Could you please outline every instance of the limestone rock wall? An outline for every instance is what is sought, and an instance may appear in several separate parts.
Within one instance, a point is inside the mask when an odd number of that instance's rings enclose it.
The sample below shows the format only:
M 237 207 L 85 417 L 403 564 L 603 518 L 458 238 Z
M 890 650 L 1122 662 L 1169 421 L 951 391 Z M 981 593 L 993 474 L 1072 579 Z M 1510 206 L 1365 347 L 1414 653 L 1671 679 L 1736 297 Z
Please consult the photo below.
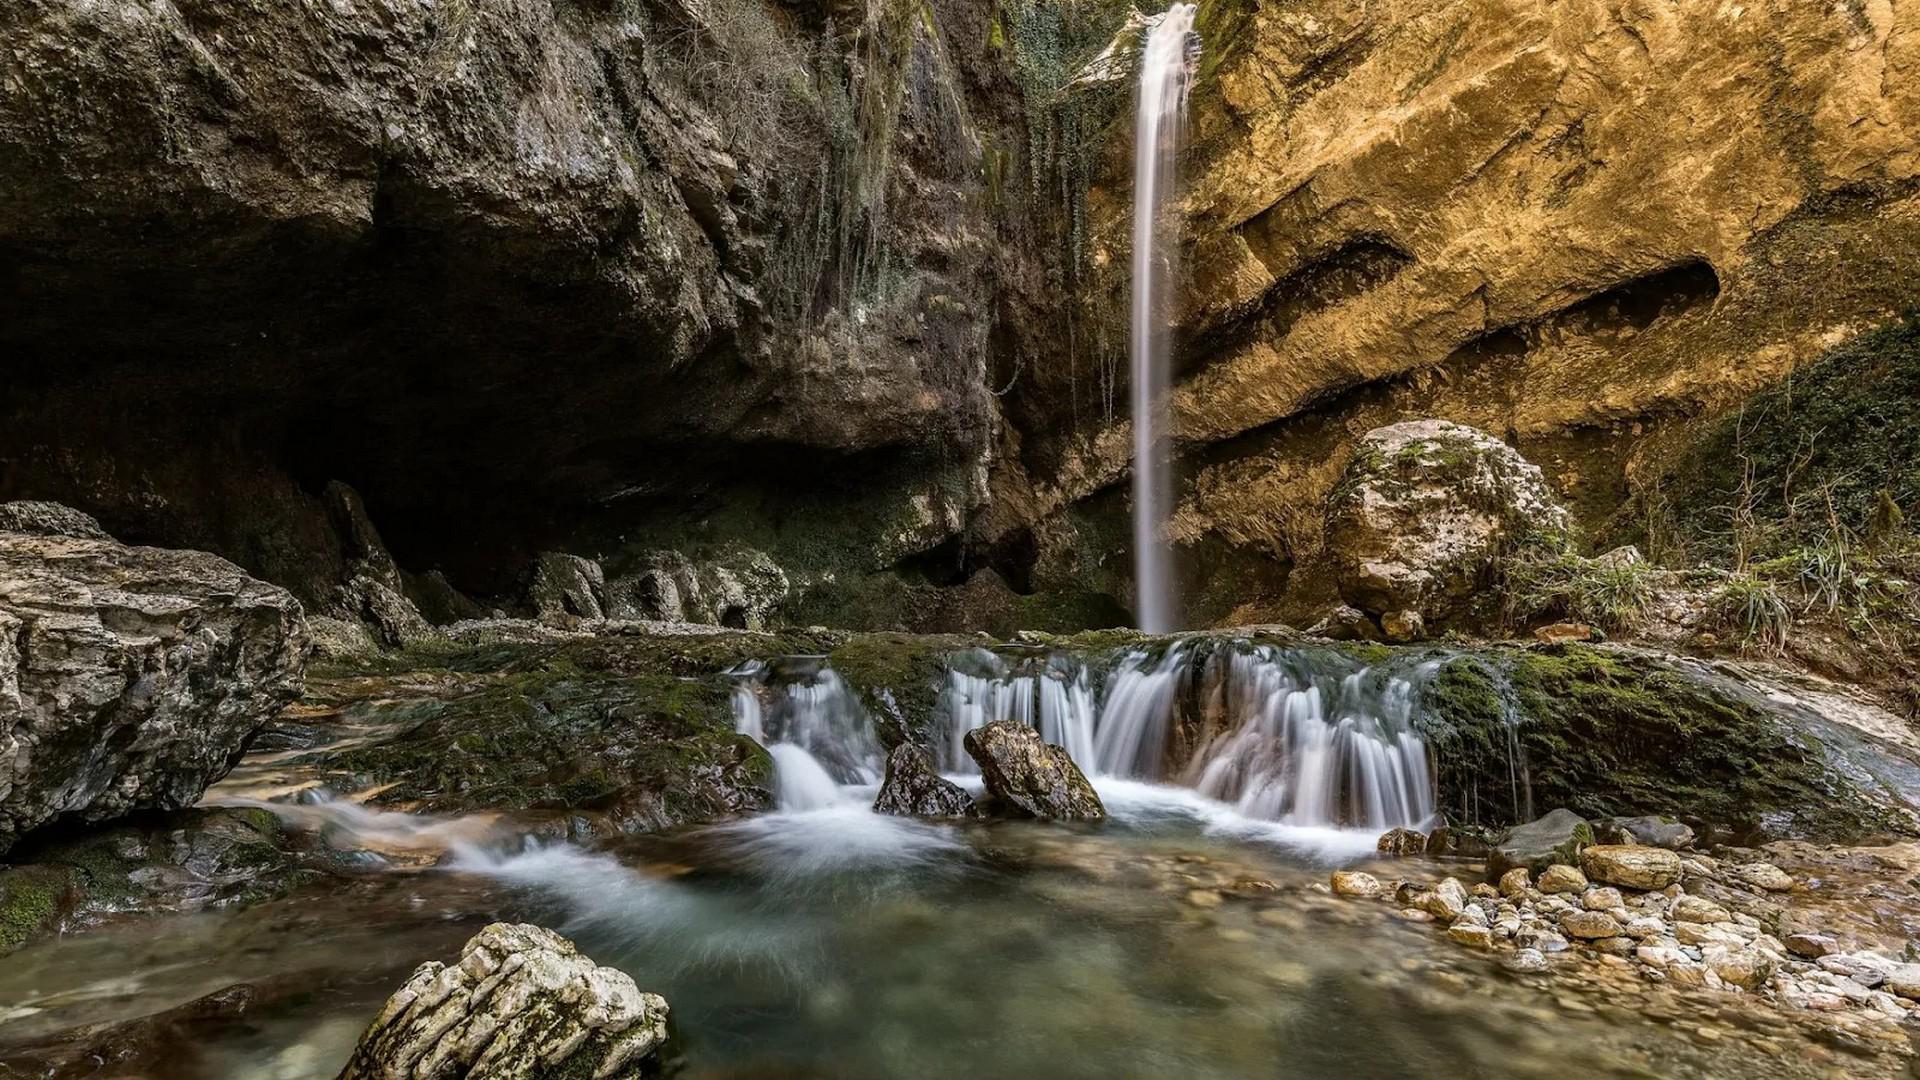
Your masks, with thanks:
M 984 197 L 971 84 L 990 75 L 964 69 L 991 20 L 967 0 L 942 3 L 938 15 L 890 0 L 846 10 L 745 0 L 498 0 L 310 5 L 234 0 L 152 5 L 23 0 L 0 12 L 0 498 L 51 498 L 86 509 L 128 540 L 214 549 L 318 603 L 353 570 L 351 546 L 329 532 L 322 490 L 335 479 L 357 488 L 406 571 L 442 569 L 468 594 L 504 594 L 532 556 L 580 537 L 606 553 L 647 527 L 752 507 L 742 528 L 794 516 L 819 488 L 865 479 L 862 521 L 896 541 L 847 547 L 879 566 L 942 540 L 981 497 L 994 412 L 985 374 L 991 234 L 975 212 Z
M 1723 407 L 1911 303 L 1920 248 L 1920 8 L 1886 0 L 1834 4 L 1487 0 L 1307 0 L 1218 6 L 1203 17 L 1209 75 L 1195 98 L 1186 206 L 1188 289 L 1182 308 L 1175 410 L 1186 476 L 1176 528 L 1193 561 L 1312 568 L 1322 547 L 1319 507 L 1360 433 L 1393 421 L 1434 416 L 1476 425 L 1517 443 L 1591 524 L 1616 511 L 1643 435 Z M 1006 463 L 991 532 L 1036 537 L 1040 566 L 1074 570 L 1121 553 L 1099 523 L 1125 510 L 1109 492 L 1125 478 L 1128 432 L 1123 423 L 1063 425 L 1049 452 Z M 1108 182 L 1095 196 L 1096 259 L 1111 269 L 1108 296 L 1123 301 L 1128 192 L 1123 162 L 1109 156 Z M 1318 573 L 1273 589 L 1270 598 L 1326 590 Z M 1064 395 L 1059 374 L 1034 392 Z

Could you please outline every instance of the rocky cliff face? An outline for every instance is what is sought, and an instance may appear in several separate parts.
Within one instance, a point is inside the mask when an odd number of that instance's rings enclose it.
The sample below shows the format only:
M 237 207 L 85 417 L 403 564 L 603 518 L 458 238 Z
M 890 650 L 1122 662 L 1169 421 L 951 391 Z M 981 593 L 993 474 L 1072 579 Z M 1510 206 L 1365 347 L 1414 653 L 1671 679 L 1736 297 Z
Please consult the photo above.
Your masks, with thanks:
M 157 8 L 20 0 L 0 23 L 0 497 L 54 498 L 92 512 L 124 539 L 217 551 L 330 614 L 365 616 L 365 556 L 324 493 L 339 480 L 361 493 L 405 583 L 441 570 L 420 609 L 471 613 L 519 590 L 541 551 L 596 557 L 609 580 L 640 576 L 669 553 L 702 562 L 766 552 L 791 580 L 789 618 L 891 627 L 1110 622 L 1129 599 L 1124 519 L 1127 140 L 1124 85 L 1065 88 L 1125 17 L 1125 5 L 635 0 L 505 0 L 296 9 L 248 0 L 193 0 Z M 1590 527 L 1620 509 L 1649 435 L 1727 406 L 1912 300 L 1909 269 L 1920 259 L 1920 14 L 1887 0 L 1822 5 L 1222 0 L 1200 12 L 1206 52 L 1194 100 L 1175 405 L 1184 475 L 1177 523 L 1195 621 L 1305 616 L 1332 597 L 1321 510 L 1360 433 L 1407 418 L 1455 419 L 1516 442 Z
M 1202 13 L 1210 75 L 1195 101 L 1196 146 L 1186 161 L 1189 289 L 1180 321 L 1183 368 L 1174 403 L 1187 477 L 1177 521 L 1202 617 L 1220 619 L 1259 591 L 1269 601 L 1325 598 L 1320 507 L 1362 432 L 1397 420 L 1440 416 L 1496 432 L 1540 464 L 1589 525 L 1619 508 L 1646 435 L 1724 407 L 1911 303 L 1920 225 L 1920 13 L 1900 4 L 1647 4 L 1310 0 L 1305 3 L 1218 5 Z M 1115 490 L 1126 469 L 1126 424 L 1086 425 L 1005 475 L 995 528 L 1036 538 L 1041 579 L 1124 564 L 1106 524 L 1125 508 Z M 1126 177 L 1116 169 L 1095 196 L 1096 260 L 1124 274 Z M 1206 596 L 1209 578 L 1234 577 L 1233 595 Z M 1066 381 L 1055 372 L 1032 392 L 1059 396 Z
M 0 493 L 53 497 L 95 512 L 118 536 L 219 551 L 317 601 L 351 574 L 352 543 L 330 527 L 319 493 L 329 479 L 353 483 L 408 569 L 446 568 L 468 591 L 501 592 L 543 543 L 567 537 L 611 549 L 637 530 L 692 529 L 721 499 L 749 524 L 786 515 L 812 490 L 862 477 L 870 558 L 882 566 L 947 534 L 982 491 L 980 461 L 991 427 L 985 374 L 988 236 L 964 213 L 983 185 L 954 44 L 914 7 L 879 4 L 862 13 L 770 7 L 754 0 L 685 5 L 624 0 L 490 0 L 432 5 L 386 2 L 317 8 L 228 0 L 148 7 L 28 0 L 0 12 L 0 326 Z M 957 20 L 971 39 L 986 34 L 985 17 Z

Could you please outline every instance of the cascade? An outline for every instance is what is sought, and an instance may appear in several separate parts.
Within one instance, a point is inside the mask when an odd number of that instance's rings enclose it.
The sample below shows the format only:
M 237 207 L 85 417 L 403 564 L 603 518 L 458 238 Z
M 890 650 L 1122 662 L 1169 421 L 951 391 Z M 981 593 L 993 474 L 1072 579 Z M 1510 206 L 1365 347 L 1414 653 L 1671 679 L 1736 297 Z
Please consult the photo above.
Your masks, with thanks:
M 949 659 L 948 682 L 940 706 L 948 719 L 947 736 L 935 749 L 936 763 L 945 772 L 972 774 L 978 771 L 964 747 L 965 733 L 993 721 L 1012 721 L 1036 728 L 1048 742 L 1064 747 L 1077 763 L 1094 761 L 1094 696 L 1086 668 L 1068 656 L 1053 655 L 1013 665 L 987 649 L 974 649 Z
M 1030 726 L 1067 751 L 1094 780 L 1139 780 L 1181 784 L 1248 817 L 1299 826 L 1420 827 L 1435 818 L 1434 780 L 1426 744 L 1413 725 L 1420 687 L 1440 667 L 1437 660 L 1395 667 L 1365 665 L 1337 651 L 1201 639 L 1089 658 L 1069 652 L 968 649 L 950 656 L 931 747 L 941 771 L 952 775 L 978 772 L 963 746 L 967 732 L 999 720 Z M 863 797 L 848 790 L 878 784 L 883 762 L 882 748 L 857 694 L 817 657 L 742 666 L 733 673 L 736 729 L 769 747 L 776 765 L 776 803 L 783 810 L 802 811 L 849 805 Z
M 942 702 L 946 727 L 938 754 L 944 771 L 970 771 L 961 743 L 968 730 L 1003 719 L 1035 726 L 1049 742 L 1063 745 L 1092 777 L 1182 782 L 1248 817 L 1306 826 L 1348 826 L 1378 829 L 1429 824 L 1435 815 L 1434 779 L 1425 742 L 1412 725 L 1420 685 L 1439 668 L 1433 660 L 1404 671 L 1370 667 L 1329 651 L 1238 645 L 1208 651 L 1182 642 L 1157 654 L 1144 648 L 1125 651 L 1102 670 L 1067 655 L 1010 661 L 982 648 L 952 658 Z M 1183 693 L 1198 683 L 1213 688 L 1217 707 L 1204 735 L 1181 762 L 1170 756 Z
M 1174 297 L 1176 241 L 1166 222 L 1173 198 L 1186 101 L 1199 45 L 1194 29 L 1196 5 L 1176 2 L 1149 29 L 1140 56 L 1135 137 L 1130 343 L 1133 432 L 1133 525 L 1137 624 L 1148 633 L 1168 633 L 1177 623 L 1167 525 L 1172 509 L 1171 451 L 1168 408 L 1170 335 L 1168 310 Z
M 780 809 L 795 811 L 818 810 L 847 803 L 850 797 L 841 791 L 842 785 L 876 785 L 881 780 L 881 749 L 862 704 L 840 676 L 815 658 L 787 658 L 779 671 L 758 661 L 733 670 L 732 699 L 736 730 L 767 746 L 775 764 L 775 802 Z

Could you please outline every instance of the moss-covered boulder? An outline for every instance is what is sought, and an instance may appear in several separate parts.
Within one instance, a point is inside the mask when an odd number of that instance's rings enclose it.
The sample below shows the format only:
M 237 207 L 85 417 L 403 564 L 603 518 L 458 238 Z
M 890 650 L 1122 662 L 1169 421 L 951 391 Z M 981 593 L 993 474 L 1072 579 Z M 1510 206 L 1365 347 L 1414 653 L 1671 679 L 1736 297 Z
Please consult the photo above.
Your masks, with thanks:
M 1812 712 L 1794 710 L 1727 674 L 1690 661 L 1631 650 L 1579 645 L 1494 648 L 1447 656 L 1424 687 L 1414 721 L 1434 749 L 1442 807 L 1451 819 L 1499 825 L 1524 821 L 1530 806 L 1565 806 L 1592 820 L 1628 815 L 1656 814 L 1773 835 L 1839 838 L 1913 829 L 1913 809 L 1895 777 L 1914 768 L 1912 751 L 1856 731 L 1837 731 Z
M 663 673 L 626 675 L 550 670 L 503 674 L 454 697 L 373 698 L 348 706 L 345 719 L 380 732 L 368 742 L 320 749 L 290 764 L 314 768 L 338 791 L 376 790 L 371 802 L 439 814 L 502 811 L 592 812 L 627 832 L 660 828 L 770 807 L 772 763 L 758 743 L 735 732 L 725 678 L 713 673 L 699 679 Z
M 959 635 L 919 635 L 896 633 L 875 633 L 856 635 L 834 648 L 827 656 L 828 665 L 858 694 L 871 719 L 883 747 L 889 750 L 908 743 L 930 744 L 936 737 L 941 696 L 947 684 L 950 657 L 957 652 L 981 646 L 978 638 Z
M 1594 834 L 1589 821 L 1566 809 L 1559 808 L 1534 821 L 1514 826 L 1494 842 L 1488 860 L 1488 877 L 1496 880 L 1512 869 L 1523 868 L 1537 875 L 1553 865 L 1578 866 L 1582 850 L 1594 842 Z
M 1328 500 L 1327 543 L 1342 598 L 1363 612 L 1394 617 L 1384 622 L 1390 636 L 1404 640 L 1420 636 L 1415 627 L 1448 617 L 1487 580 L 1498 556 L 1511 541 L 1532 530 L 1566 530 L 1571 520 L 1538 468 L 1496 437 L 1474 428 L 1435 419 L 1397 423 L 1367 433 Z M 1396 636 L 1394 626 L 1408 628 Z
M 281 895 L 302 884 L 342 870 L 342 858 L 289 832 L 273 814 L 258 809 L 222 808 L 181 811 L 67 837 L 43 839 L 8 853 L 13 865 L 0 867 L 0 955 L 43 935 L 111 913 L 153 913 L 193 910 L 210 906 L 249 903 Z

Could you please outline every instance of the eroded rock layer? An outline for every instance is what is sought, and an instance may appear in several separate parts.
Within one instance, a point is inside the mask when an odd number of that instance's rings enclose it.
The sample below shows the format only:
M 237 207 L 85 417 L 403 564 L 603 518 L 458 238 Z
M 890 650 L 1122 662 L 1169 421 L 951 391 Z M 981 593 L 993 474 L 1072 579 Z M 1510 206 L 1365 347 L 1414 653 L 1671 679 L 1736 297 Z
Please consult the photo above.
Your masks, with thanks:
M 1399 420 L 1439 416 L 1513 440 L 1590 524 L 1621 506 L 1633 452 L 1647 433 L 1727 406 L 1912 302 L 1911 268 L 1920 257 L 1920 12 L 1896 3 L 1734 5 L 1462 0 L 1366 4 L 1313 0 L 1298 4 L 1223 5 L 1202 19 L 1210 72 L 1193 104 L 1197 149 L 1186 161 L 1189 289 L 1180 321 L 1183 364 L 1174 404 L 1187 478 L 1176 524 L 1202 620 L 1273 613 L 1253 596 L 1328 598 L 1319 510 L 1361 432 Z M 1111 425 L 1079 423 L 1079 439 L 1032 437 L 1002 479 L 997 533 L 1033 538 L 1036 581 L 1100 578 L 1124 596 L 1124 504 L 1110 491 L 1126 474 L 1128 437 L 1123 417 Z M 1113 295 L 1124 296 L 1125 174 L 1115 167 L 1092 215 Z M 1070 390 L 1066 370 L 1037 375 L 1033 394 L 1060 399 Z

